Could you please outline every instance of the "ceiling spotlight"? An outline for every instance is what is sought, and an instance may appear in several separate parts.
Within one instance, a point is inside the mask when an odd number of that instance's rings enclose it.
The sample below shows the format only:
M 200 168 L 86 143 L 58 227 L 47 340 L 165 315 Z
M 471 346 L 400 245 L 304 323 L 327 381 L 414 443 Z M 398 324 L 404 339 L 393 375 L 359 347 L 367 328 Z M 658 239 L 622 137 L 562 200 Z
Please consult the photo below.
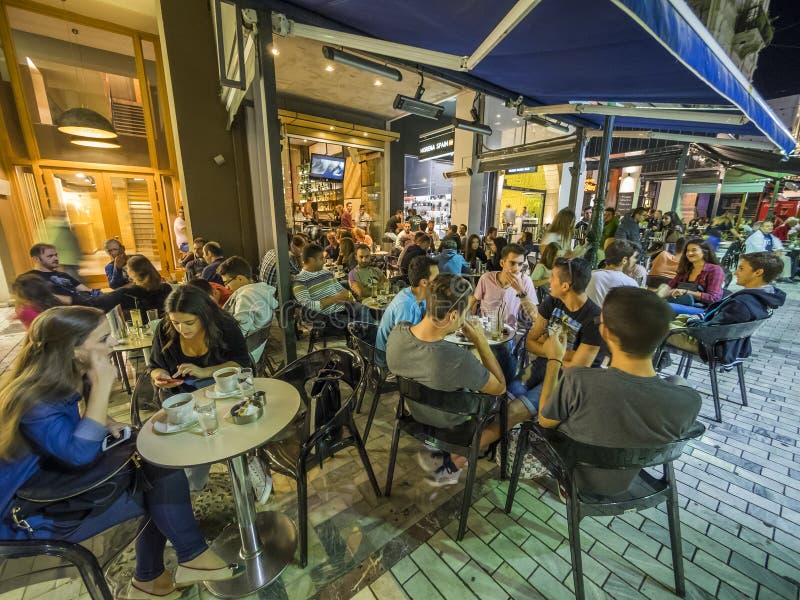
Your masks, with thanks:
M 528 121 L 539 125 L 567 133 L 570 131 L 567 126 L 559 122 L 552 121 L 548 119 L 535 115 L 531 115 L 526 117 Z
M 333 131 L 335 128 L 334 126 L 330 126 L 329 129 L 329 130 Z
M 59 131 L 66 134 L 92 138 L 111 139 L 118 137 L 110 121 L 100 114 L 95 111 L 84 108 L 72 108 L 62 113 L 57 120 L 56 124 Z
M 278 56 L 280 53 L 280 52 L 276 47 L 272 47 L 270 51 L 274 56 Z
M 322 51 L 323 55 L 326 59 L 369 72 L 382 77 L 396 81 L 402 81 L 402 73 L 398 70 L 380 63 L 368 60 L 356 55 L 350 54 L 334 48 L 330 46 L 323 46 Z
M 368 133 L 366 132 L 364 132 L 363 135 L 364 137 L 368 137 Z
M 105 139 L 89 138 L 73 137 L 70 141 L 72 144 L 84 147 L 100 148 L 105 149 L 116 149 L 121 147 L 119 143 L 113 140 Z
M 455 128 L 461 129 L 482 135 L 489 136 L 493 133 L 492 129 L 488 126 L 479 122 L 472 122 L 457 118 L 453 118 L 452 123 Z
M 383 84 L 383 82 L 381 80 L 377 79 L 374 82 L 374 86 L 382 86 Z
M 444 109 L 443 107 L 432 103 L 426 102 L 418 98 L 414 98 L 398 94 L 395 98 L 393 105 L 394 109 L 402 110 L 418 116 L 435 120 L 439 119 L 443 113 Z
M 333 72 L 334 70 L 334 66 L 332 65 L 327 65 L 325 68 L 326 71 L 329 72 Z
M 78 178 L 85 179 L 86 177 L 84 173 L 80 172 L 79 172 L 74 175 Z

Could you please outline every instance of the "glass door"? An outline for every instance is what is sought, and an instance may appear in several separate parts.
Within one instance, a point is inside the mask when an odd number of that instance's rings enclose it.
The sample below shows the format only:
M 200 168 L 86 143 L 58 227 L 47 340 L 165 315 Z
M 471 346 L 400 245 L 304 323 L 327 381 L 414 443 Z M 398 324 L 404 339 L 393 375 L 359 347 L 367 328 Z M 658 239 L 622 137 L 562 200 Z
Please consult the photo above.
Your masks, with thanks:
M 81 277 L 89 284 L 98 287 L 106 287 L 104 268 L 109 259 L 105 251 L 104 242 L 112 238 L 119 239 L 129 255 L 142 254 L 148 257 L 160 271 L 161 265 L 156 223 L 158 219 L 156 196 L 153 176 L 145 175 L 69 170 L 44 170 L 49 203 L 49 215 L 45 221 L 44 240 L 53 237 L 49 232 L 55 228 L 61 231 L 58 243 L 61 262 L 66 265 L 78 264 Z

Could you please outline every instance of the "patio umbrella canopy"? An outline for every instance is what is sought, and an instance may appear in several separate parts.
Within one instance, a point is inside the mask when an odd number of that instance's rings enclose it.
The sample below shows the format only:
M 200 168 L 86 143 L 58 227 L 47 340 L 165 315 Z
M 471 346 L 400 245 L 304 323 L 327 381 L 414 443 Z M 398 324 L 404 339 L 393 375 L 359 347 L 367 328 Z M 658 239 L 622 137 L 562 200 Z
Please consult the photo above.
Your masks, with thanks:
M 721 133 L 764 135 L 783 153 L 790 154 L 797 142 L 682 0 L 540 0 L 472 69 L 460 70 L 419 65 L 421 69 L 467 87 L 512 100 L 520 97 L 526 106 L 559 105 L 579 102 L 654 103 L 673 105 L 708 105 L 729 108 L 731 113 L 746 116 L 744 124 L 711 123 L 617 116 L 614 126 L 714 134 Z M 249 4 L 279 12 L 298 22 L 464 57 L 471 56 L 507 13 L 522 3 L 514 0 L 437 0 L 380 0 L 249 0 Z M 558 119 L 587 127 L 601 127 L 604 116 L 589 114 L 557 114 Z

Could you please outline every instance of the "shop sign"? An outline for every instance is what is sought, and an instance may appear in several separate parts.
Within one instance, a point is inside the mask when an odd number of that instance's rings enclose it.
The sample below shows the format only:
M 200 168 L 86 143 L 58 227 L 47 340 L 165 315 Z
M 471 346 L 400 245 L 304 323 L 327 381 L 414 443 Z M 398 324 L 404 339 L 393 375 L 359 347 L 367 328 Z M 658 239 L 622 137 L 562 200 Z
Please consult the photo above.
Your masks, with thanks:
M 454 128 L 451 126 L 421 135 L 419 139 L 419 147 L 418 160 L 423 161 L 448 156 L 452 156 L 454 151 Z
M 596 192 L 597 187 L 597 183 L 593 178 L 589 178 L 587 177 L 585 181 L 585 185 L 584 190 L 585 192 L 592 193 Z
M 534 165 L 534 166 L 514 168 L 509 169 L 505 170 L 506 174 L 514 174 L 525 173 L 536 172 L 538 167 Z
M 619 215 L 626 215 L 632 208 L 634 193 L 632 192 L 626 192 L 624 193 L 618 193 L 617 197 L 616 210 Z

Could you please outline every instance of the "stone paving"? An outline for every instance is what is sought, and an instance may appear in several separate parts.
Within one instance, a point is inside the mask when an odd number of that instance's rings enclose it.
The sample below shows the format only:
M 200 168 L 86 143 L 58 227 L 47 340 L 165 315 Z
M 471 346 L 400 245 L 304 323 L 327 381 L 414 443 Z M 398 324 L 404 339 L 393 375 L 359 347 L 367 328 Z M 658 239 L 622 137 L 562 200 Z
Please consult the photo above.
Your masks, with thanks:
M 456 522 L 463 484 L 437 490 L 422 483 L 413 456 L 418 446 L 403 437 L 392 498 L 375 498 L 353 451 L 345 452 L 312 475 L 310 509 L 311 530 L 309 568 L 289 567 L 280 579 L 256 597 L 385 600 L 570 598 L 573 588 L 564 504 L 535 482 L 522 482 L 511 516 L 503 512 L 507 483 L 499 481 L 498 470 L 485 460 L 480 463 L 467 534 L 462 542 L 455 542 Z M 800 346 L 795 343 L 800 318 L 800 288 L 786 285 L 789 302 L 753 336 L 754 356 L 746 365 L 749 407 L 740 406 L 735 372 L 720 375 L 721 394 L 735 402 L 723 402 L 723 424 L 705 420 L 708 430 L 675 465 L 679 484 L 684 559 L 688 598 L 797 598 L 800 585 L 800 464 L 797 447 L 800 436 Z M 674 598 L 666 513 L 658 508 L 613 518 L 586 518 L 581 524 L 585 580 L 589 598 Z M 85 589 L 76 580 L 40 581 L 31 576 L 28 585 L 11 590 L 0 585 L 0 600 L 86 598 Z M 396 394 L 383 395 L 367 448 L 379 481 L 383 486 Z M 199 518 L 210 538 L 216 522 L 229 519 L 230 503 L 218 501 L 212 489 L 195 498 Z M 294 484 L 276 477 L 276 490 L 265 509 L 280 510 L 297 518 Z M 710 391 L 707 369 L 698 364 L 688 378 L 700 391 Z M 0 574 L 0 580 L 32 566 L 9 563 Z M 183 599 L 210 596 L 188 589 Z M 121 393 L 115 411 L 125 415 L 124 397 Z M 226 486 L 222 469 L 211 482 Z M 0 333 L 0 350 L 7 353 L 6 336 Z M 702 414 L 713 413 L 709 400 Z M 130 564 L 130 551 L 122 559 Z M 363 427 L 364 414 L 356 418 Z

